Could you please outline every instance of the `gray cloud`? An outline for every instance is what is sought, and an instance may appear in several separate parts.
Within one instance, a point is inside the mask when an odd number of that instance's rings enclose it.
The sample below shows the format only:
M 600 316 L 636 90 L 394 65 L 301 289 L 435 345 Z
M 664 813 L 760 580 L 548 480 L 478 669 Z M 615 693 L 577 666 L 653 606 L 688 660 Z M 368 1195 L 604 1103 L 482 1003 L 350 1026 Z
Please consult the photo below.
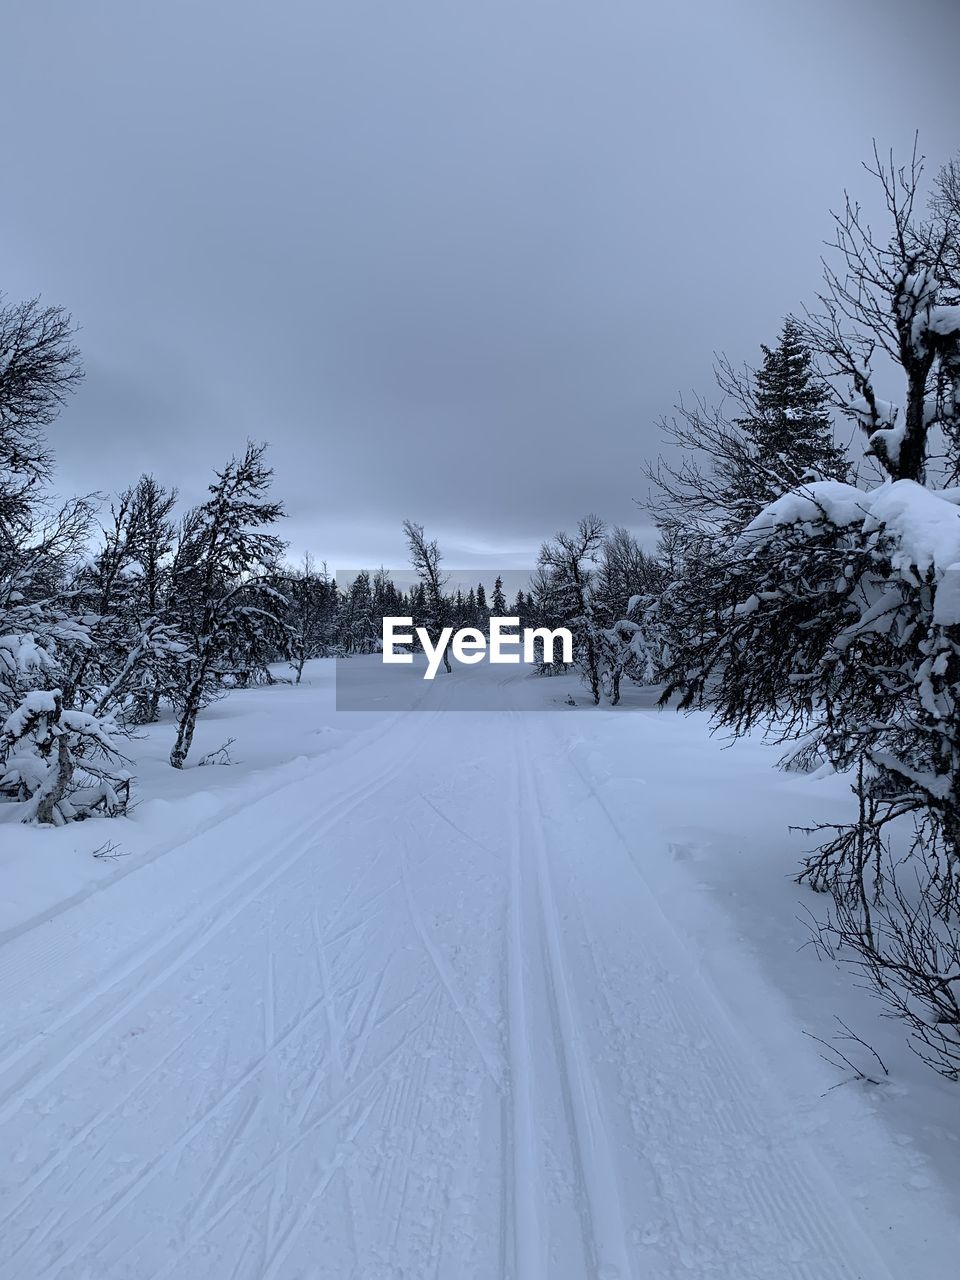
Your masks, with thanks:
M 195 498 L 211 469 L 249 436 L 269 439 L 294 543 L 339 564 L 402 562 L 401 519 L 411 515 L 443 539 L 451 563 L 526 564 L 543 536 L 589 510 L 640 527 L 641 461 L 657 449 L 655 421 L 683 389 L 708 389 L 714 349 L 747 359 L 817 287 L 819 254 L 845 183 L 871 194 L 857 168 L 873 137 L 905 150 L 916 128 L 935 165 L 956 150 L 958 7 L 947 2 L 901 6 L 881 0 L 649 4 L 634 0 L 487 0 L 469 5 L 443 0 L 241 3 L 236 0 L 135 5 L 119 0 L 11 2 L 0 59 L 6 197 L 0 204 L 0 286 L 16 297 L 38 292 L 71 308 L 79 322 L 89 378 L 54 430 L 63 488 L 116 488 L 148 466 Z

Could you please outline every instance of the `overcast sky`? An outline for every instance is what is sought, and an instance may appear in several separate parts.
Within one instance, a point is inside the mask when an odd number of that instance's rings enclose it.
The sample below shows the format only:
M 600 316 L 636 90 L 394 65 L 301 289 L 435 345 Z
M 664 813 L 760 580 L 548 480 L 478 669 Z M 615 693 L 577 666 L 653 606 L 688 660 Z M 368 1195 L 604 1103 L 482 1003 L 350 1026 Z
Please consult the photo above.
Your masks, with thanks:
M 63 491 L 119 488 L 147 469 L 196 500 L 214 467 L 250 438 L 268 439 L 292 542 L 342 566 L 403 562 L 402 519 L 411 516 L 442 540 L 449 564 L 525 565 L 544 536 L 593 509 L 613 522 L 641 526 L 642 460 L 657 451 L 656 420 L 684 390 L 709 390 L 713 350 L 749 360 L 818 286 L 818 257 L 845 184 L 870 196 L 859 167 L 874 137 L 906 155 L 915 128 L 934 169 L 960 148 L 960 2 L 951 0 L 424 0 L 3 0 L 0 24 L 0 288 L 12 298 L 36 295 L 68 307 L 79 324 L 87 381 L 52 431 Z

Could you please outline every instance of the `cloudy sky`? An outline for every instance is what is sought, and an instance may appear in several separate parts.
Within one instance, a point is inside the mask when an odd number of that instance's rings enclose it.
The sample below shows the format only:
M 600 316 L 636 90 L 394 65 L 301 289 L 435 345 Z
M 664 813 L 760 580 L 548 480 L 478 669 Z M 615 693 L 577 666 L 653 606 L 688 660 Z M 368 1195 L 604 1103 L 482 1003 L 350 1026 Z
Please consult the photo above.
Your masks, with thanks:
M 269 440 L 292 543 L 342 566 L 404 560 L 400 521 L 409 515 L 441 538 L 450 564 L 528 564 L 541 538 L 592 509 L 614 522 L 641 527 L 642 459 L 657 452 L 656 420 L 684 390 L 709 388 L 713 350 L 747 360 L 817 288 L 821 244 L 845 185 L 871 196 L 859 166 L 874 138 L 906 155 L 915 128 L 934 168 L 960 148 L 960 2 L 941 0 L 443 0 L 4 0 L 1 43 L 0 288 L 13 298 L 38 294 L 70 309 L 79 325 L 88 378 L 53 432 L 62 490 L 116 489 L 148 469 L 196 499 L 213 468 L 250 437 Z

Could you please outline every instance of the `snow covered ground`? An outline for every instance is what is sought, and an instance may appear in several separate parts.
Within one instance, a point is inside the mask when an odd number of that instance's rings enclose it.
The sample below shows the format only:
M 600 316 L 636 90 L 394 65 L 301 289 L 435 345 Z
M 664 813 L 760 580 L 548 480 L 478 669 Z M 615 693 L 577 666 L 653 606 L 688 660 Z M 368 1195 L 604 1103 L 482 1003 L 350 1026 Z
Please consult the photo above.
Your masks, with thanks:
M 0 826 L 0 990 L 0 1276 L 14 1280 L 355 1278 L 359 1280 L 647 1278 L 948 1280 L 960 1253 L 960 1136 L 955 1093 L 903 1050 L 903 1032 L 842 974 L 804 947 L 803 909 L 820 903 L 789 880 L 804 840 L 786 829 L 849 811 L 844 782 L 774 774 L 772 750 L 749 740 L 725 751 L 700 718 L 656 712 L 649 693 L 633 689 L 616 710 L 588 708 L 575 681 L 476 667 L 424 686 L 422 710 L 378 715 L 334 712 L 332 663 L 313 663 L 306 686 L 237 691 L 203 717 L 196 758 L 233 735 L 233 767 L 169 769 L 170 725 L 158 725 L 134 745 L 141 803 L 130 818 L 48 831 Z M 828 1067 L 805 1032 L 830 1039 L 836 1012 L 881 1052 L 891 1074 L 867 1084 Z M 454 683 L 473 682 L 477 708 L 489 703 L 491 679 L 514 694 L 515 711 L 444 711 Z M 843 1045 L 871 1075 L 880 1070 L 863 1050 Z M 92 857 L 108 839 L 123 857 Z

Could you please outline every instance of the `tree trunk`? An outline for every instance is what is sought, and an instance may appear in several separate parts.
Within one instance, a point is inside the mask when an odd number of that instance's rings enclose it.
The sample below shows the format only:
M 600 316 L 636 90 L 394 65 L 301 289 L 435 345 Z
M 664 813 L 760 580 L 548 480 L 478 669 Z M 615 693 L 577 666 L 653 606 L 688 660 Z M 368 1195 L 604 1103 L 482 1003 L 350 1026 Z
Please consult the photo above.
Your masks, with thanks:
M 44 784 L 36 815 L 38 823 L 53 824 L 57 821 L 55 814 L 57 807 L 65 796 L 74 772 L 74 765 L 66 735 L 61 733 L 57 741 L 57 762 L 55 774 Z
M 191 746 L 201 702 L 205 672 L 201 667 L 188 689 L 187 696 L 179 722 L 177 738 L 170 756 L 170 763 L 175 768 L 182 768 Z
M 614 706 L 618 705 L 620 698 L 620 688 L 621 676 L 619 672 L 615 672 L 612 677 L 612 690 L 611 705 Z

